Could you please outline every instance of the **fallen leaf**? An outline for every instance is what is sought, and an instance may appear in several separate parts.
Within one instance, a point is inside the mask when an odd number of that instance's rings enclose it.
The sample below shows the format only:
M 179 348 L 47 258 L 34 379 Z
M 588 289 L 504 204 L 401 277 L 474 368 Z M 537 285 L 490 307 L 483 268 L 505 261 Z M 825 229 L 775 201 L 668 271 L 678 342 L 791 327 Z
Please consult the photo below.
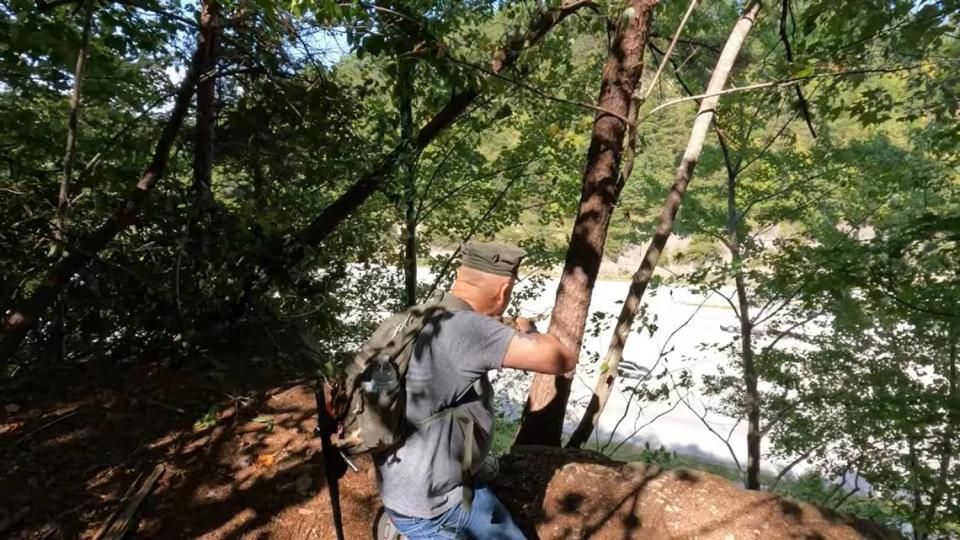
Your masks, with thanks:
M 275 461 L 275 454 L 261 454 L 257 456 L 256 462 L 257 466 L 264 467 L 268 467 L 273 465 Z

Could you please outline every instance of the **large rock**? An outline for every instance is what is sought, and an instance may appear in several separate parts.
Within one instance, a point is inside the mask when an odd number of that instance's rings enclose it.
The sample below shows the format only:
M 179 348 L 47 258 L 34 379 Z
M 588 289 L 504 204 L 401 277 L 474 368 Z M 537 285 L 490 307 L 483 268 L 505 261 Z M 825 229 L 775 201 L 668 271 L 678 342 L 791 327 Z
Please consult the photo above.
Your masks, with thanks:
M 615 462 L 593 452 L 537 447 L 518 447 L 502 459 L 502 472 L 495 484 L 495 490 L 531 538 L 550 539 L 588 538 L 605 539 L 665 539 L 694 538 L 707 540 L 774 539 L 837 540 L 868 538 L 893 539 L 898 537 L 878 526 L 764 492 L 746 491 L 715 475 L 689 470 L 664 470 L 656 466 Z

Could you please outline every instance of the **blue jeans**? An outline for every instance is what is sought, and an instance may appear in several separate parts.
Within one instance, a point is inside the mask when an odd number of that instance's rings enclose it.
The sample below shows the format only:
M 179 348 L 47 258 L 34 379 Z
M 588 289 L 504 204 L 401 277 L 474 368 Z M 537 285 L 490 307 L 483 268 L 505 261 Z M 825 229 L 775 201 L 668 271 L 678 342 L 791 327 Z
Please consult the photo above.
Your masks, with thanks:
M 410 540 L 448 539 L 453 540 L 525 540 L 525 536 L 513 521 L 508 511 L 487 486 L 479 484 L 474 490 L 474 499 L 469 513 L 464 512 L 459 503 L 439 516 L 429 519 L 403 516 L 386 509 L 387 514 L 400 533 Z

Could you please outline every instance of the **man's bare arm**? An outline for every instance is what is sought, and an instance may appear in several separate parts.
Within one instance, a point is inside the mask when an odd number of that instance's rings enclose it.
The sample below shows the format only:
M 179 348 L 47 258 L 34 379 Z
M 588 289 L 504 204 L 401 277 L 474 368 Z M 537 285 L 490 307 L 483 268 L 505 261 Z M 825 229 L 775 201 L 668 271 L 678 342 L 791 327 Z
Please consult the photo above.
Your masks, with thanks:
M 548 334 L 540 334 L 529 320 L 523 319 L 516 319 L 517 333 L 510 342 L 503 363 L 503 367 L 556 375 L 568 372 L 575 368 L 577 361 L 576 353 L 559 342 L 557 338 Z

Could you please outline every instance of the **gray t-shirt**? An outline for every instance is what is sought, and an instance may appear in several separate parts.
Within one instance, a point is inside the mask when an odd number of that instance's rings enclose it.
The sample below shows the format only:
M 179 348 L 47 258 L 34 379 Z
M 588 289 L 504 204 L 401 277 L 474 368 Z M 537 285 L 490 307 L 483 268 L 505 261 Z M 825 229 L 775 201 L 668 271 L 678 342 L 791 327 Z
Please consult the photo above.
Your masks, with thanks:
M 412 425 L 464 399 L 476 384 L 486 386 L 486 399 L 476 400 L 463 407 L 473 416 L 475 441 L 472 458 L 473 470 L 479 467 L 491 447 L 494 417 L 489 402 L 490 383 L 487 379 L 487 371 L 501 368 L 507 348 L 514 334 L 513 330 L 491 318 L 472 311 L 455 311 L 438 316 L 426 324 L 418 338 L 406 377 L 406 416 Z M 462 460 L 464 438 L 462 426 L 452 416 L 447 415 L 427 423 L 409 435 L 396 450 L 375 456 L 378 486 L 383 504 L 392 511 L 406 516 L 424 518 L 436 517 L 460 502 L 462 498 Z

